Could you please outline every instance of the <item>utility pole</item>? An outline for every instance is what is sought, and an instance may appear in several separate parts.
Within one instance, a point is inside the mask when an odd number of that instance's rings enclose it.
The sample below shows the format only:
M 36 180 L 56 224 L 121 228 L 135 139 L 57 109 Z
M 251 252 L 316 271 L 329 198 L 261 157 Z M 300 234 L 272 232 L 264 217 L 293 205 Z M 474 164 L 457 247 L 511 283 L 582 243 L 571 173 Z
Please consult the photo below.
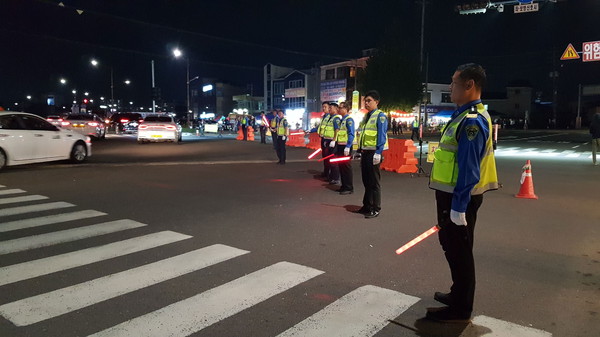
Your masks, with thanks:
M 156 91 L 155 87 L 155 83 L 154 64 L 154 60 L 152 60 L 151 63 L 152 84 L 152 96 L 153 94 L 152 101 L 152 112 L 153 114 L 156 112 L 155 109 L 156 102 L 155 101 L 155 91 Z

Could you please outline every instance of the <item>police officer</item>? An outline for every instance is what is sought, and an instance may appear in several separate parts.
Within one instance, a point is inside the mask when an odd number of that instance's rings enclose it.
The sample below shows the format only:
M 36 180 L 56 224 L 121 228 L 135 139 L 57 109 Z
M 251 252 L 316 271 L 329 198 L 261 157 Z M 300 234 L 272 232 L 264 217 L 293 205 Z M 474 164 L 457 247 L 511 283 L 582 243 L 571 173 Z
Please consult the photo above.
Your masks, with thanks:
M 416 137 L 417 140 L 420 140 L 419 133 L 419 117 L 417 116 L 415 116 L 415 118 L 412 123 L 412 129 L 411 140 L 414 140 L 413 137 Z
M 365 93 L 364 104 L 365 108 L 369 111 L 365 116 L 360 126 L 359 145 L 359 150 L 361 154 L 361 162 L 362 180 L 365 187 L 365 193 L 363 199 L 363 206 L 355 212 L 365 214 L 365 218 L 374 218 L 379 215 L 381 207 L 380 166 L 383 151 L 388 148 L 387 130 L 388 126 L 387 117 L 384 112 L 378 109 L 378 105 L 380 101 L 380 97 L 378 92 L 373 90 Z
M 323 158 L 327 156 L 328 149 L 325 145 L 324 133 L 325 129 L 325 125 L 328 123 L 331 116 L 329 113 L 330 107 L 328 102 L 323 102 L 322 105 L 323 112 L 324 114 L 319 125 L 317 133 L 321 138 L 321 153 Z M 322 174 L 322 178 L 328 180 L 330 172 L 330 164 L 326 159 L 323 163 L 324 169 Z
M 278 114 L 277 110 L 273 109 L 271 115 L 267 116 L 267 119 L 269 123 L 269 131 L 270 129 L 273 144 L 273 148 L 276 152 L 277 150 L 277 126 Z
M 284 165 L 286 160 L 286 144 L 287 138 L 289 134 L 289 126 L 287 120 L 284 115 L 283 111 L 280 109 L 278 110 L 277 129 L 277 155 L 279 159 L 278 164 Z
M 261 139 L 260 143 L 262 144 L 266 144 L 266 130 L 267 126 L 265 123 L 266 118 L 265 113 L 261 111 L 260 116 L 260 120 L 259 120 L 255 122 L 259 124 L 259 131 Z
M 485 70 L 479 65 L 471 63 L 459 66 L 453 75 L 450 87 L 452 102 L 459 106 L 442 132 L 440 143 L 434 154 L 435 158 L 429 184 L 430 188 L 435 189 L 438 223 L 441 228 L 439 232 L 439 239 L 449 265 L 453 282 L 449 293 L 435 292 L 434 299 L 447 306 L 439 308 L 429 308 L 426 317 L 433 320 L 444 322 L 469 322 L 473 308 L 475 285 L 475 270 L 473 252 L 474 231 L 478 210 L 482 203 L 484 191 L 498 189 L 498 182 L 493 148 L 491 119 L 481 100 L 481 91 L 486 79 Z
M 329 111 L 330 117 L 327 123 L 324 128 L 324 144 L 327 150 L 327 156 L 335 154 L 335 150 L 336 146 L 335 138 L 340 126 L 341 117 L 339 114 L 339 107 L 337 103 L 329 103 Z M 339 169 L 337 165 L 332 165 L 329 158 L 325 160 L 329 165 L 329 174 L 328 178 L 329 184 L 336 185 L 334 184 L 339 184 L 340 176 Z
M 339 105 L 339 114 L 341 118 L 340 126 L 335 138 L 337 144 L 335 153 L 337 157 L 348 156 L 352 156 L 352 148 L 355 136 L 355 129 L 354 120 L 350 117 L 348 104 L 344 102 Z M 351 159 L 337 164 L 340 173 L 341 181 L 341 188 L 337 191 L 342 195 L 352 194 L 354 189 L 353 186 L 353 174 L 351 164 Z

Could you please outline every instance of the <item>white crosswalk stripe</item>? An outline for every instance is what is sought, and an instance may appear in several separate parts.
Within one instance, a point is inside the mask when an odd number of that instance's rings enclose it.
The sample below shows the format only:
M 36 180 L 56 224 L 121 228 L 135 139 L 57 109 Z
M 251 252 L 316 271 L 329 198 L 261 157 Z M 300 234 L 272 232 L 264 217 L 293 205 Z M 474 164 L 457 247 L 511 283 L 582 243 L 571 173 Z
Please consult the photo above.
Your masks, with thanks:
M 273 296 L 323 273 L 319 270 L 287 262 L 280 262 L 227 283 L 197 295 L 92 335 L 96 337 L 117 336 L 187 336 L 263 301 Z
M 130 239 L 59 255 L 13 265 L 0 268 L 0 286 L 28 279 L 97 262 L 168 244 L 190 238 L 190 236 L 170 231 L 164 231 Z
M 13 197 L 7 198 L 1 198 L 0 201 L 0 205 L 5 204 L 17 203 L 30 201 L 34 201 L 48 199 L 48 197 L 39 195 L 30 195 L 28 196 Z
M 591 152 L 587 151 L 580 152 L 576 152 L 573 150 L 565 150 L 558 152 L 558 149 L 547 149 L 543 150 L 536 148 L 505 147 L 499 147 L 495 152 L 495 157 L 524 157 L 528 159 L 537 159 L 541 158 L 548 159 L 552 158 L 555 159 L 587 159 L 591 158 Z
M 183 275 L 232 258 L 248 253 L 248 251 L 222 245 L 214 245 L 153 263 L 96 279 L 47 293 L 20 300 L 0 306 L 0 314 L 18 326 L 24 326 L 36 323 L 70 312 L 143 288 Z M 132 334 L 140 337 L 145 334 Z
M 25 214 L 50 210 L 64 208 L 72 207 L 76 205 L 65 202 L 54 202 L 50 203 L 39 204 L 26 206 L 15 207 L 2 209 L 0 211 L 0 216 L 7 216 L 14 215 Z
M 307 337 L 339 337 L 362 336 L 372 336 L 388 324 L 388 320 L 396 318 L 419 300 L 418 298 L 383 288 L 368 285 L 359 288 L 344 296 L 317 313 L 277 336 L 282 337 L 302 336 Z
M 14 194 L 25 193 L 26 191 L 19 189 L 9 189 L 5 190 L 0 190 L 0 195 L 7 195 Z
M 553 335 L 547 332 L 529 327 L 527 327 L 504 321 L 481 315 L 483 316 L 476 316 L 471 322 L 476 326 L 470 329 L 472 330 L 477 329 L 478 326 L 486 329 L 485 336 L 488 337 L 504 337 L 508 336 L 515 337 L 549 337 Z M 460 335 L 461 337 L 480 336 L 482 334 L 472 334 L 467 331 Z
M 6 232 L 23 229 L 71 221 L 107 215 L 105 213 L 93 210 L 84 210 L 75 212 L 39 217 L 13 221 L 10 222 L 0 223 L 0 232 Z
M 124 219 L 88 226 L 44 234 L 4 241 L 0 247 L 0 255 L 53 245 L 55 244 L 78 240 L 115 232 L 141 227 L 147 225 L 131 220 Z

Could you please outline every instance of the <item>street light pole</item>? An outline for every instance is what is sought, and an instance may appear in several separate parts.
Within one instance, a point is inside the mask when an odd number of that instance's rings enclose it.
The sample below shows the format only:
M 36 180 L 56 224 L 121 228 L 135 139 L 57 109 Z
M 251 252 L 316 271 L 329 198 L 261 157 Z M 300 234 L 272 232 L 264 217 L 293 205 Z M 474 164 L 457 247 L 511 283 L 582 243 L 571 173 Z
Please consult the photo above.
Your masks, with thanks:
M 190 79 L 189 70 L 190 66 L 189 61 L 189 57 L 186 57 L 187 70 L 186 73 L 186 80 L 187 88 L 186 86 L 187 102 L 187 110 L 188 122 L 188 126 L 192 127 L 192 116 L 190 110 Z
M 151 63 L 152 82 L 152 96 L 153 94 L 152 101 L 152 112 L 154 115 L 155 111 L 155 84 L 154 65 L 154 60 L 152 60 Z

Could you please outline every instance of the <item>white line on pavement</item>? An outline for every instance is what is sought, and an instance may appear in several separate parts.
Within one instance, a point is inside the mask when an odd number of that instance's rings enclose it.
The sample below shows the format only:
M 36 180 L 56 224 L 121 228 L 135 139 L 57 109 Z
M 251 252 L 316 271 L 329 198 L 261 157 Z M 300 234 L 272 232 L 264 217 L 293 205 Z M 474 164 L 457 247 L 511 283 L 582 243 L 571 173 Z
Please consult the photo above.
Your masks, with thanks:
M 365 337 L 374 335 L 388 324 L 388 320 L 396 318 L 419 300 L 418 298 L 375 286 L 368 285 L 359 288 L 344 296 L 310 317 L 277 336 L 280 337 L 290 337 L 294 336 L 313 337 Z
M 76 206 L 70 203 L 62 202 L 53 202 L 51 203 L 46 203 L 27 206 L 23 206 L 3 209 L 0 210 L 0 216 L 5 216 L 22 214 L 29 213 L 38 212 L 55 209 L 71 207 Z
M 508 336 L 513 337 L 549 337 L 553 334 L 544 331 L 519 325 L 485 316 L 481 315 L 482 316 L 476 316 L 472 321 L 473 325 L 459 336 L 474 336 L 472 329 L 476 329 L 480 326 L 485 328 L 486 332 L 481 334 L 475 334 L 478 336 L 485 334 L 486 337 L 504 337 Z
M 147 337 L 178 336 L 188 336 L 226 318 L 323 273 L 319 270 L 287 262 L 280 262 L 194 296 L 102 331 L 93 335 L 95 337 L 118 336 L 143 336 Z
M 23 280 L 28 279 L 101 261 L 168 244 L 190 238 L 190 236 L 170 231 L 164 231 L 130 239 L 90 248 L 59 255 L 17 264 L 0 268 L 0 286 Z
M 0 306 L 0 314 L 17 326 L 24 326 L 37 323 L 64 314 L 128 293 L 183 275 L 232 258 L 248 253 L 248 251 L 217 244 L 139 267 L 103 277 L 61 289 L 20 300 Z M 236 298 L 244 293 L 233 292 L 228 295 Z M 158 324 L 171 325 L 172 321 L 162 321 Z M 145 334 L 131 334 L 127 336 L 148 336 Z M 188 313 L 191 308 L 185 308 Z M 206 318 L 200 316 L 200 321 Z
M 131 220 L 125 219 L 115 221 L 102 223 L 94 225 L 37 235 L 10 240 L 1 242 L 0 249 L 0 255 L 48 246 L 60 243 L 69 242 L 120 231 L 141 227 L 147 225 Z
M 75 212 L 32 218 L 2 223 L 0 223 L 0 232 L 7 232 L 21 229 L 41 226 L 83 219 L 106 215 L 106 213 L 93 210 L 84 210 Z
M 25 193 L 26 191 L 19 189 L 7 189 L 9 190 L 4 190 L 0 191 L 0 195 L 7 195 L 12 194 Z
M 4 204 L 17 203 L 31 201 L 41 200 L 48 199 L 48 197 L 40 195 L 31 195 L 27 196 L 16 197 L 4 198 L 0 198 L 0 205 Z

